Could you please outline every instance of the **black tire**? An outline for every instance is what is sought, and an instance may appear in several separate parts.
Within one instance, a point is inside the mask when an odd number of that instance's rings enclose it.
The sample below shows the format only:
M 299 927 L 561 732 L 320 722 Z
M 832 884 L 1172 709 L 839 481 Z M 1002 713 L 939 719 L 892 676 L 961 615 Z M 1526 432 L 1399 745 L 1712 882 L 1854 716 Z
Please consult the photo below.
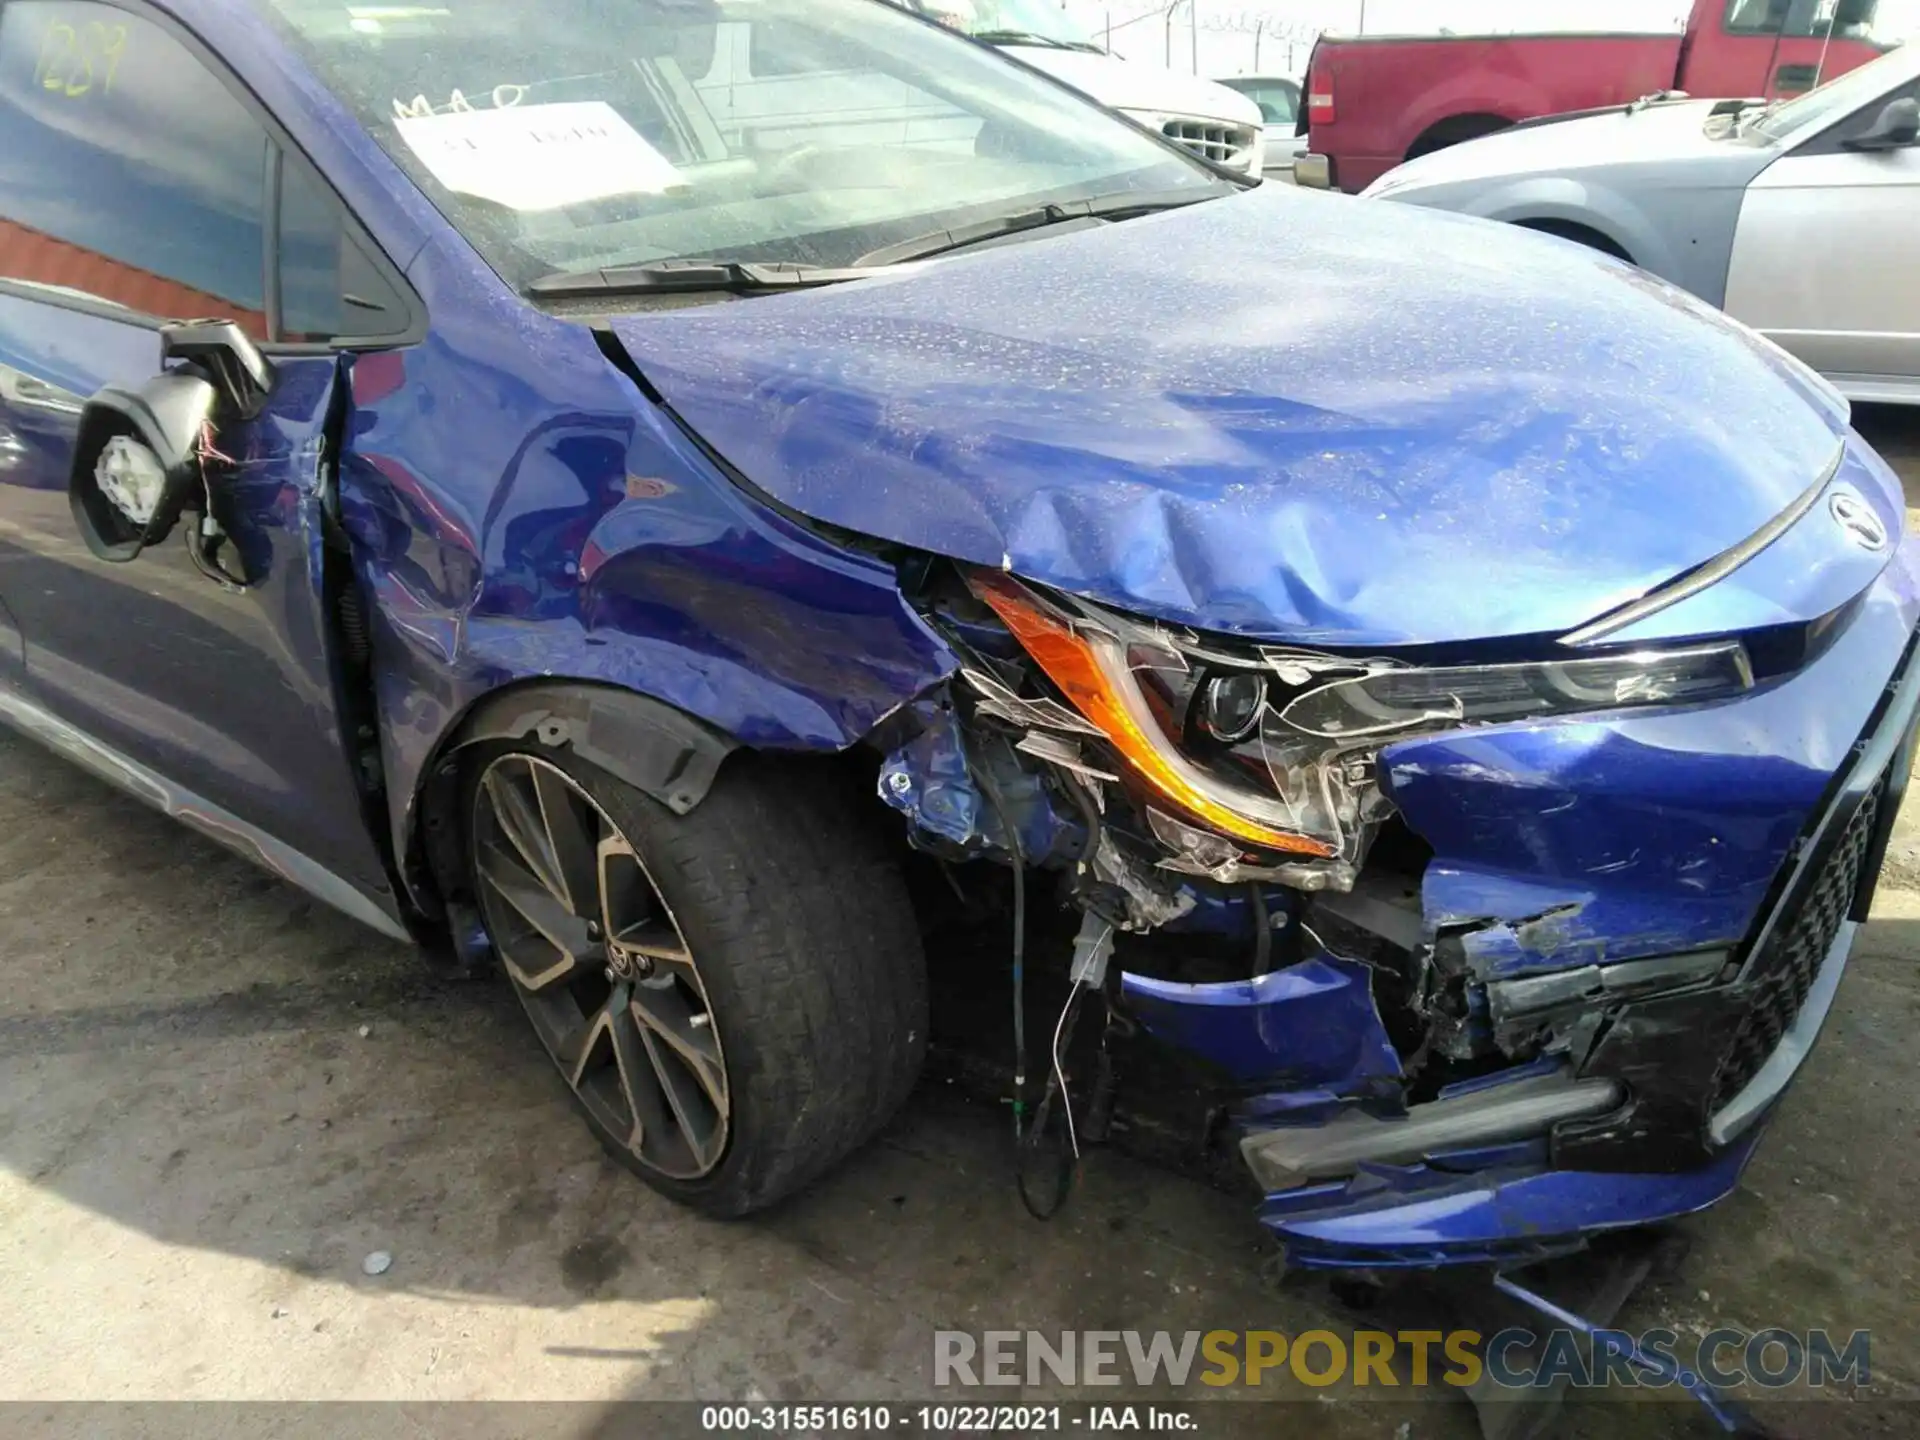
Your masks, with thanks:
M 1513 122 L 1503 117 L 1483 114 L 1469 114 L 1450 117 L 1433 125 L 1411 144 L 1404 158 L 1408 161 L 1511 128 Z
M 1589 227 L 1574 222 L 1551 219 L 1530 219 L 1512 222 L 1519 228 L 1564 239 L 1632 264 L 1632 258 L 1623 248 L 1608 237 Z
M 713 1216 L 737 1217 L 765 1207 L 803 1187 L 866 1142 L 898 1111 L 919 1075 L 928 1033 L 927 969 L 898 862 L 838 775 L 741 753 L 727 762 L 706 799 L 683 817 L 573 754 L 528 740 L 477 746 L 466 756 L 464 802 L 469 877 L 499 955 L 506 959 L 520 915 L 479 872 L 483 847 L 500 843 L 494 786 L 516 784 L 531 761 L 562 772 L 625 837 L 691 960 L 707 1015 L 696 1019 L 721 1053 L 723 1149 L 704 1173 L 673 1173 L 634 1145 L 609 1122 L 607 1095 L 623 1096 L 638 1135 L 643 1108 L 622 1067 L 590 1095 L 574 1082 L 547 1018 L 550 999 L 523 986 L 511 961 L 502 966 L 593 1131 L 612 1154 L 657 1190 Z M 654 1031 L 641 1024 L 656 1080 L 666 1087 Z M 604 855 L 597 871 L 603 888 L 613 885 Z

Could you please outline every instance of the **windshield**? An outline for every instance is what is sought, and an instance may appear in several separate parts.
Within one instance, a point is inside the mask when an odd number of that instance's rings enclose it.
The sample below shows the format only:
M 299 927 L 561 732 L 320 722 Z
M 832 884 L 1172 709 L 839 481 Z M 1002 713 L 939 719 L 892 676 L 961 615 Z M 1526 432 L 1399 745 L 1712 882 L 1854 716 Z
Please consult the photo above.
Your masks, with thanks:
M 1092 41 L 1091 32 L 1071 18 L 1059 4 L 1049 0 L 897 0 L 906 7 L 970 35 L 1004 43 L 1037 44 L 1099 52 L 1100 47 Z
M 447 0 L 407 7 L 268 0 L 321 74 L 452 222 L 516 289 L 550 273 L 688 257 L 844 267 L 887 245 L 1020 210 L 1123 192 L 1229 191 L 1211 172 L 1069 91 L 935 26 L 875 0 L 545 0 L 533 25 L 525 0 Z
M 1755 115 L 1752 127 L 1772 139 L 1784 140 L 1839 119 L 1870 103 L 1878 96 L 1894 89 L 1920 75 L 1920 49 L 1905 44 L 1887 54 L 1791 100 L 1773 104 Z

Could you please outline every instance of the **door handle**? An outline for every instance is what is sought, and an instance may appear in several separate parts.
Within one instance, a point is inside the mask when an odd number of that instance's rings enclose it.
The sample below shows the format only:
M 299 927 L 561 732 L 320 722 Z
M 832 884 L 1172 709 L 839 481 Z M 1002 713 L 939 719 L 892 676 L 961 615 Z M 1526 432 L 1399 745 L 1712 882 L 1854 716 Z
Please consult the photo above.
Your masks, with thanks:
M 0 399 L 23 410 L 35 410 L 67 415 L 78 415 L 84 407 L 82 398 L 60 387 L 50 384 L 11 367 L 0 365 Z

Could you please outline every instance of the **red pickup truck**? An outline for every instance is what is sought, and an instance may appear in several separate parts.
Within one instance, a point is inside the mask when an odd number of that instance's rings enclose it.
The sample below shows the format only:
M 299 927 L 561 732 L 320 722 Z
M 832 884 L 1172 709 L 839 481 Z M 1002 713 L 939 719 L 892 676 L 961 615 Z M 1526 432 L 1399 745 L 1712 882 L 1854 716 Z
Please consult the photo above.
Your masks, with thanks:
M 1862 64 L 1891 47 L 1875 28 L 1878 0 L 1696 0 L 1684 31 L 1653 33 L 1321 37 L 1312 53 L 1301 125 L 1309 152 L 1295 168 L 1296 182 L 1357 192 L 1402 161 L 1539 116 L 1624 104 L 1653 93 L 1678 90 L 1700 97 L 1773 96 L 1796 93 Z

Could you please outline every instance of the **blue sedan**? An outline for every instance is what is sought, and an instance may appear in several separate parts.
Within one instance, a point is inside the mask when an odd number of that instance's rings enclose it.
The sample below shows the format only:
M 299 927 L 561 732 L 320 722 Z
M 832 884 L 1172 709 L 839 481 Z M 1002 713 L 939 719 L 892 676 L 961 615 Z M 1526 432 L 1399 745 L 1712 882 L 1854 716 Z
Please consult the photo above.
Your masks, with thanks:
M 1005 1068 L 1030 1204 L 1046 1212 L 1113 1111 L 1156 1099 L 1126 1055 L 1179 1061 L 1192 1147 L 1244 1168 L 1295 1264 L 1387 1266 L 1528 1259 L 1725 1197 L 1822 1025 L 1868 905 L 1910 762 L 1920 598 L 1898 484 L 1817 375 L 1666 285 L 1603 257 L 1447 216 L 1247 184 L 942 27 L 867 0 L 568 0 L 359 7 L 328 0 L 9 0 L 0 7 L 0 715 L 372 927 L 498 970 L 597 1136 L 649 1184 L 715 1215 L 747 1214 L 807 1184 L 888 1122 L 950 1011 L 931 975 L 993 999 L 980 1042 Z

